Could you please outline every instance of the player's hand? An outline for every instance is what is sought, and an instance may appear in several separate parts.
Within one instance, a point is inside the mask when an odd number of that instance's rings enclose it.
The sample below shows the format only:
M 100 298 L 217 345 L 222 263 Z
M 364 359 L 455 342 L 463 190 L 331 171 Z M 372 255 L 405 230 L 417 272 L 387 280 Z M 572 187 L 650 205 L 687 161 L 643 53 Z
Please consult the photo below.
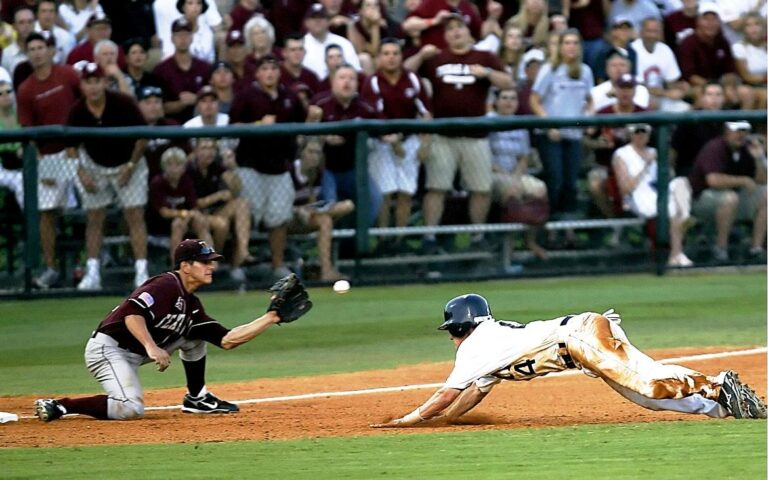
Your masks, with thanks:
M 381 423 L 369 424 L 370 428 L 382 429 L 383 428 L 397 428 L 406 427 L 409 425 L 404 424 L 401 418 L 399 418 L 385 423 Z
M 147 348 L 147 353 L 150 358 L 155 361 L 158 371 L 163 372 L 169 367 L 170 363 L 170 355 L 164 350 L 156 346 Z
M 601 315 L 607 318 L 609 320 L 617 324 L 621 324 L 621 318 L 620 314 L 616 312 L 613 308 L 610 308 L 610 309 L 606 311 Z

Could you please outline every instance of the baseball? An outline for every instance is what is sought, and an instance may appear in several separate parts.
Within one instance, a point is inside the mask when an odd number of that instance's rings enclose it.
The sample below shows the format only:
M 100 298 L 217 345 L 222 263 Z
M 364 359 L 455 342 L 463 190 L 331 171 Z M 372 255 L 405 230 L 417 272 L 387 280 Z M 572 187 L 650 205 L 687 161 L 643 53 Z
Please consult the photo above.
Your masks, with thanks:
M 339 280 L 334 283 L 333 288 L 334 292 L 343 294 L 344 293 L 348 292 L 350 288 L 350 283 L 346 280 Z

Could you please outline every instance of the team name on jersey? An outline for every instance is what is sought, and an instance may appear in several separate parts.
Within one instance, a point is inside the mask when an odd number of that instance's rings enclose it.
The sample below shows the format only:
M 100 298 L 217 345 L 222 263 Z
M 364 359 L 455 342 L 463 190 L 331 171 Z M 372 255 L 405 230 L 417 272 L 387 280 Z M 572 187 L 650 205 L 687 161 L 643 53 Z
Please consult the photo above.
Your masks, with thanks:
M 436 72 L 437 77 L 441 79 L 443 83 L 452 84 L 459 90 L 464 85 L 474 84 L 476 81 L 476 77 L 472 75 L 469 67 L 470 66 L 462 63 L 456 64 L 445 64 L 437 67 Z
M 183 334 L 187 328 L 187 315 L 184 313 L 180 313 L 178 314 L 168 314 L 157 323 L 156 328 L 160 329 L 169 330 L 179 334 Z

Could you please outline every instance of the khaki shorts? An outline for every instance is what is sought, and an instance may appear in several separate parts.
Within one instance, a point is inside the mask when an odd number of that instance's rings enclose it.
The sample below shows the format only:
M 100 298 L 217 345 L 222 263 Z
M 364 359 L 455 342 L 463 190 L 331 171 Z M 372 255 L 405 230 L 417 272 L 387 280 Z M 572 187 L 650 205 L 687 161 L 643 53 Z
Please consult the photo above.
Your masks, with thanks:
M 41 155 L 38 164 L 38 210 L 45 211 L 60 209 L 76 205 L 74 198 L 73 188 L 76 174 L 78 160 L 68 158 L 65 150 L 51 154 Z
M 104 167 L 95 163 L 84 150 L 80 148 L 80 167 L 93 178 L 96 185 L 96 192 L 87 192 L 77 176 L 74 178 L 82 201 L 82 205 L 85 210 L 90 210 L 104 208 L 116 202 L 120 208 L 133 208 L 146 206 L 148 196 L 148 168 L 143 157 L 139 160 L 127 184 L 121 187 L 118 183 L 121 167 Z
M 426 188 L 431 190 L 447 191 L 453 189 L 453 181 L 457 170 L 460 170 L 462 187 L 470 192 L 487 193 L 491 191 L 492 181 L 492 155 L 487 138 L 449 137 L 434 135 L 432 139 L 430 157 L 426 164 Z
M 253 225 L 257 226 L 263 222 L 265 228 L 271 229 L 282 226 L 291 220 L 293 216 L 293 204 L 295 197 L 295 192 L 292 180 L 289 173 L 273 175 L 258 172 L 251 168 L 241 167 L 238 172 L 242 182 L 242 189 L 241 196 L 249 203 L 253 220 Z
M 692 211 L 695 216 L 701 218 L 713 218 L 717 209 L 723 202 L 727 194 L 734 193 L 734 190 L 726 189 L 705 189 L 694 202 Z M 750 194 L 741 188 L 737 193 L 739 196 L 739 203 L 736 220 L 747 221 L 752 220 L 756 213 L 759 204 L 766 202 L 766 185 L 761 185 Z
M 377 183 L 382 193 L 387 194 L 398 192 L 402 192 L 412 195 L 416 192 L 419 172 L 419 161 L 417 157 L 420 144 L 419 135 L 411 135 L 406 137 L 402 143 L 404 157 L 399 157 L 395 154 L 392 145 L 376 140 L 369 156 L 369 174 Z
M 541 198 L 546 197 L 547 192 L 545 183 L 541 180 L 531 175 L 524 174 L 520 176 L 512 175 L 507 173 L 493 172 L 492 199 L 497 202 L 506 200 L 510 196 L 508 192 L 516 192 L 512 196 L 518 200 L 534 198 Z

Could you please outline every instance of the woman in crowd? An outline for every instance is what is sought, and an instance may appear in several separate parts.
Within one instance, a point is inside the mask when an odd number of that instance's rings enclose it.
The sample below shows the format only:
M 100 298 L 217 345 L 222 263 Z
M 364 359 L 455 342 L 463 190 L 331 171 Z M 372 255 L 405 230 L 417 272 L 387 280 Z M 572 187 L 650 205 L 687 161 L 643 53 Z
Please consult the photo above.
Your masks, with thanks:
M 742 109 L 766 109 L 766 87 L 768 67 L 768 59 L 766 47 L 766 28 L 765 19 L 757 13 L 750 13 L 745 16 L 744 23 L 744 39 L 732 45 L 732 50 L 736 65 L 737 72 L 744 83 L 752 89 L 754 101 L 751 105 L 742 103 Z
M 505 25 L 513 25 L 519 28 L 523 34 L 523 40 L 526 47 L 545 45 L 550 26 L 549 22 L 547 4 L 545 0 L 524 0 L 519 12 L 507 21 Z
M 214 28 L 208 24 L 206 19 L 203 15 L 208 9 L 208 4 L 207 0 L 178 0 L 176 5 L 177 9 L 183 16 L 193 26 L 193 39 L 190 51 L 193 56 L 211 63 L 215 62 L 216 56 L 216 45 Z

